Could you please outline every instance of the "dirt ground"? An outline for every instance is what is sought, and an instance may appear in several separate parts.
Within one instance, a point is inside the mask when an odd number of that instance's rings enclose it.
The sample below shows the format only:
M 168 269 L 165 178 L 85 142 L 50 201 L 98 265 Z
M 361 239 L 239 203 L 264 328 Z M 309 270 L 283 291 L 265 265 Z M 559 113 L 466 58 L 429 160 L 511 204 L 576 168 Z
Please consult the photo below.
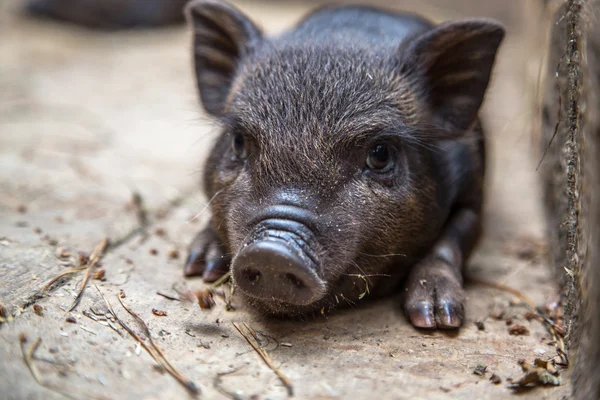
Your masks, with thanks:
M 233 298 L 234 311 L 227 311 L 220 297 L 212 310 L 202 311 L 194 304 L 167 299 L 156 292 L 177 297 L 184 288 L 202 288 L 200 279 L 183 279 L 182 266 L 186 246 L 206 220 L 205 199 L 198 189 L 202 162 L 217 131 L 199 108 L 192 78 L 189 37 L 185 27 L 104 34 L 58 24 L 28 20 L 17 13 L 18 1 L 0 2 L 0 301 L 15 317 L 0 326 L 0 397 L 10 399 L 107 398 L 167 399 L 192 397 L 119 327 L 113 330 L 105 320 L 106 307 L 94 285 L 106 296 L 119 316 L 138 332 L 142 331 L 116 300 L 120 289 L 127 295 L 121 300 L 147 322 L 153 337 L 176 368 L 198 386 L 205 398 L 287 398 L 287 389 L 231 324 L 244 321 L 256 331 L 261 344 L 293 386 L 296 398 L 505 398 L 513 393 L 506 380 L 522 376 L 517 360 L 550 359 L 557 354 L 544 327 L 538 322 L 524 319 L 527 309 L 508 293 L 476 284 L 468 285 L 467 321 L 458 333 L 417 331 L 405 320 L 398 297 L 361 305 L 304 322 L 263 319 L 247 311 Z M 553 298 L 556 290 L 542 251 L 544 224 L 531 141 L 532 100 L 530 78 L 540 62 L 527 40 L 518 10 L 508 11 L 490 0 L 449 10 L 442 0 L 420 6 L 441 20 L 466 14 L 494 16 L 506 22 L 510 32 L 502 48 L 483 114 L 489 130 L 489 170 L 484 241 L 469 262 L 469 274 L 520 289 L 541 305 Z M 69 269 L 69 259 L 57 257 L 58 248 L 73 253 L 90 252 L 106 236 L 114 244 L 100 261 L 106 279 L 90 281 L 77 308 L 67 312 L 83 279 L 83 271 L 66 277 L 45 294 L 41 289 L 54 276 Z M 245 3 L 241 6 L 269 31 L 280 31 L 312 5 Z M 561 387 L 537 388 L 519 395 L 523 399 L 558 399 L 569 395 L 568 373 L 563 373 Z M 23 332 L 30 343 L 41 338 L 33 363 L 47 389 L 37 383 L 24 362 L 18 337 Z M 505 320 L 491 317 L 492 309 L 502 309 L 514 322 L 529 329 L 529 335 L 511 336 Z M 149 220 L 143 224 L 131 203 L 132 193 L 140 193 Z M 472 373 L 479 363 L 488 367 L 484 377 Z M 497 386 L 488 380 L 493 373 L 503 380 Z M 44 308 L 41 317 L 34 312 L 34 303 Z M 167 316 L 154 316 L 152 309 L 165 310 Z M 474 322 L 482 321 L 486 329 L 480 331 Z

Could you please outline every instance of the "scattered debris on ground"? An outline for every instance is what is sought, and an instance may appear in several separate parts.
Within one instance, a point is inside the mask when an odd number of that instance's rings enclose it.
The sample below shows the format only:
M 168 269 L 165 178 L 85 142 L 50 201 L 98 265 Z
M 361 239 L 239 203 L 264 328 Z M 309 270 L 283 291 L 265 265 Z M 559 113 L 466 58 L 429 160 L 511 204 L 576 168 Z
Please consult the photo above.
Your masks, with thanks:
M 156 316 L 161 316 L 159 317 L 167 316 L 167 312 L 163 310 L 159 310 L 154 308 L 152 310 L 152 314 L 154 314 Z
M 40 239 L 44 241 L 45 241 L 51 246 L 57 246 L 58 244 L 58 240 L 55 239 L 46 234 Z M 23 225 L 23 227 L 28 226 L 28 225 L 25 221 L 25 225 Z
M 511 305 L 517 305 L 522 303 L 530 309 L 525 319 L 535 319 L 541 322 L 547 330 L 551 337 L 555 345 L 557 353 L 560 359 L 560 366 L 568 367 L 569 362 L 564 343 L 564 338 L 567 334 L 567 330 L 564 324 L 564 312 L 563 303 L 564 293 L 556 296 L 556 299 L 547 304 L 542 307 L 537 307 L 534 301 L 525 294 L 518 290 L 507 285 L 479 278 L 469 277 L 472 282 L 507 292 L 517 296 L 511 301 Z M 529 330 L 520 324 L 509 328 L 509 333 L 513 335 L 529 335 Z M 495 317 L 500 317 L 505 315 L 504 311 L 500 313 L 497 309 L 493 310 Z M 513 322 L 512 317 L 507 317 L 505 321 L 509 327 Z
M 72 256 L 72 254 L 68 251 L 66 250 L 62 247 L 58 247 L 56 250 L 55 254 L 57 258 L 68 258 Z
M 487 366 L 482 364 L 478 364 L 474 370 L 473 369 L 473 374 L 480 376 L 484 376 L 487 371 Z
M 78 261 L 80 266 L 82 266 L 86 265 L 89 261 L 90 256 L 87 252 L 79 251 L 78 254 Z
M 108 239 L 104 238 L 95 248 L 90 256 L 83 252 L 79 252 L 79 265 L 59 274 L 50 280 L 41 290 L 42 292 L 46 292 L 58 281 L 64 277 L 78 272 L 83 270 L 87 270 L 82 281 L 77 295 L 73 303 L 69 309 L 70 312 L 78 305 L 94 267 L 98 264 L 104 252 L 108 246 Z
M 508 330 L 510 335 L 520 336 L 523 335 L 529 335 L 529 333 L 530 333 L 528 328 L 522 325 L 513 325 Z
M 210 285 L 209 289 L 212 289 L 214 294 L 217 294 L 223 297 L 225 301 L 225 311 L 234 311 L 236 307 L 233 307 L 232 302 L 235 291 L 235 287 L 231 281 L 231 273 L 227 272 L 226 274 Z M 228 296 L 223 293 L 217 292 L 215 289 L 227 283 L 229 283 L 230 290 Z
M 524 373 L 524 374 L 518 381 L 509 380 L 511 388 L 517 391 L 538 386 L 557 386 L 561 385 L 561 380 L 558 371 L 554 368 L 552 372 L 546 368 L 550 365 L 545 361 L 536 359 L 532 365 L 524 360 L 520 360 L 519 363 Z
M 208 290 L 204 290 L 196 291 L 195 294 L 199 307 L 204 310 L 212 309 L 215 305 L 215 302 L 213 296 L 213 291 L 209 289 Z
M 104 301 L 110 313 L 121 326 L 124 329 L 136 340 L 157 363 L 161 367 L 177 380 L 181 384 L 192 394 L 196 395 L 200 394 L 200 389 L 190 380 L 182 375 L 173 367 L 160 348 L 156 344 L 153 339 L 150 331 L 146 323 L 135 313 L 132 310 L 125 306 L 118 295 L 117 298 L 122 307 L 127 311 L 142 328 L 150 344 L 150 346 L 136 333 L 118 317 L 111 305 L 97 286 L 94 286 Z
M 105 271 L 104 269 L 100 269 L 94 273 L 93 278 L 93 279 L 98 280 L 105 280 Z
M 43 307 L 38 304 L 34 304 L 33 306 L 33 310 L 35 314 L 39 316 L 43 316 Z
M 536 314 L 534 312 L 528 311 L 522 317 L 528 321 L 530 321 L 536 318 Z
M 113 323 L 114 319 L 110 313 L 102 314 L 98 314 L 84 310 L 82 313 L 85 316 L 101 325 L 110 327 L 114 331 L 120 336 L 124 337 L 123 333 L 119 330 L 115 324 Z
M 184 48 L 189 39 L 180 31 L 167 33 L 126 32 L 125 36 L 93 37 L 48 24 L 32 24 L 20 16 L 6 26 L 23 36 L 7 66 L 16 103 L 5 104 L 6 128 L 24 139 L 8 141 L 9 169 L 20 172 L 5 185 L 13 199 L 1 203 L 11 210 L 7 225 L 21 243 L 9 245 L 11 251 L 31 243 L 30 259 L 18 256 L 28 290 L 0 300 L 9 308 L 0 313 L 0 320 L 21 312 L 20 305 L 38 302 L 44 309 L 44 318 L 33 315 L 34 307 L 0 330 L 12 339 L 10 373 L 21 379 L 0 390 L 32 386 L 24 394 L 44 397 L 21 359 L 18 332 L 25 331 L 29 337 L 24 354 L 40 335 L 39 357 L 58 352 L 57 361 L 80 360 L 67 375 L 31 356 L 44 381 L 93 389 L 110 397 L 145 392 L 143 396 L 192 397 L 169 376 L 158 376 L 150 367 L 163 364 L 146 357 L 141 343 L 129 335 L 89 286 L 73 314 L 78 324 L 67 324 L 59 306 L 70 306 L 80 286 L 89 255 L 77 250 L 91 250 L 104 232 L 110 232 L 111 245 L 124 244 L 94 267 L 91 278 L 103 267 L 108 281 L 100 289 L 122 317 L 148 347 L 153 347 L 137 323 L 116 304 L 117 296 L 147 321 L 155 340 L 183 373 L 200 383 L 205 398 L 215 397 L 221 384 L 231 398 L 269 398 L 287 395 L 273 372 L 254 354 L 255 350 L 231 330 L 230 319 L 247 321 L 261 341 L 254 340 L 290 378 L 298 397 L 362 397 L 366 393 L 381 398 L 403 379 L 415 383 L 406 387 L 406 397 L 423 386 L 432 397 L 443 396 L 438 386 L 458 397 L 470 392 L 499 397 L 509 389 L 497 386 L 509 376 L 521 378 L 517 358 L 550 357 L 566 331 L 560 321 L 548 313 L 555 336 L 547 334 L 543 345 L 538 344 L 546 321 L 536 315 L 527 323 L 526 308 L 498 310 L 499 317 L 487 317 L 487 305 L 494 302 L 487 289 L 467 287 L 468 315 L 480 318 L 484 331 L 470 318 L 458 335 L 414 331 L 398 310 L 390 314 L 388 300 L 354 311 L 342 311 L 325 321 L 316 310 L 315 322 L 274 322 L 273 330 L 285 343 L 276 351 L 258 331 L 272 325 L 242 308 L 241 313 L 224 313 L 222 309 L 232 310 L 230 289 L 225 285 L 210 292 L 216 305 L 201 315 L 192 315 L 191 308 L 170 286 L 183 280 L 179 264 L 169 253 L 178 248 L 180 261 L 186 245 L 208 218 L 196 218 L 188 225 L 184 223 L 200 203 L 209 200 L 197 197 L 196 161 L 206 155 L 209 148 L 204 142 L 191 148 L 199 137 L 209 136 L 215 127 L 204 126 L 205 115 L 177 90 L 190 91 L 190 77 L 172 71 L 172 61 L 123 82 L 111 72 L 115 64 L 131 67 L 142 61 L 154 67 L 156 58 L 170 60 L 180 52 L 165 49 Z M 505 115 L 528 110 L 511 98 L 511 91 L 499 91 L 488 103 L 502 112 L 491 123 L 494 155 L 501 164 L 510 153 L 510 168 L 493 181 L 487 229 L 490 233 L 474 259 L 486 278 L 517 282 L 535 300 L 551 291 L 549 275 L 530 272 L 546 268 L 521 261 L 517 269 L 524 267 L 517 277 L 503 274 L 510 261 L 536 259 L 536 250 L 514 248 L 510 259 L 502 254 L 504 228 L 517 243 L 523 230 L 542 233 L 539 215 L 533 214 L 525 221 L 518 217 L 538 208 L 534 190 L 522 199 L 513 194 L 535 181 L 514 173 L 529 159 L 508 151 L 522 130 L 517 118 L 505 127 Z M 137 109 L 125 116 L 118 105 L 163 93 L 166 86 L 174 88 L 169 94 L 170 107 L 159 120 L 152 118 L 153 109 Z M 93 96 L 91 104 L 70 104 L 68 99 L 94 90 L 108 70 L 110 81 L 101 85 L 119 88 L 119 102 L 115 108 L 114 95 Z M 148 242 L 118 240 L 117 233 L 130 232 L 140 221 L 147 224 Z M 52 287 L 52 295 L 38 300 L 36 291 L 56 274 L 80 266 Z M 531 336 L 511 337 L 504 322 L 506 315 L 531 329 Z M 283 11 L 252 5 L 268 29 Z M 19 54 L 39 53 L 37 67 L 23 75 Z M 178 146 L 164 150 L 164 125 L 179 131 Z M 507 46 L 511 74 L 521 68 L 514 41 Z M 355 276 L 361 298 L 372 287 L 365 273 Z M 92 169 L 93 179 L 67 169 L 74 161 Z M 34 281 L 26 268 L 31 260 L 47 268 L 32 271 L 42 279 Z M 197 278 L 186 280 L 191 292 L 207 287 Z M 483 377 L 471 375 L 478 362 L 489 366 Z M 163 202 L 180 195 L 184 205 L 176 208 Z M 77 84 L 64 86 L 70 75 L 59 71 L 76 72 Z M 148 312 L 154 307 L 168 311 L 163 319 Z M 447 356 L 446 349 L 465 358 L 465 364 Z M 173 121 L 191 121 L 194 128 L 174 126 Z M 509 39 L 522 36 L 516 21 Z M 127 282 L 118 268 L 134 270 Z M 507 178 L 514 181 L 508 192 L 501 186 Z M 131 199 L 132 207 L 125 216 L 122 206 Z M 393 369 L 393 379 L 377 373 Z M 77 398 L 104 398 L 99 396 L 84 396 L 68 391 Z M 447 17 L 440 1 L 439 19 Z M 14 212 L 24 202 L 26 214 Z M 118 135 L 120 131 L 131 133 L 124 141 Z M 156 247 L 156 258 L 147 253 L 151 247 Z M 147 75 L 159 77 L 146 85 Z M 507 76 L 501 64 L 499 78 Z M 14 228 L 20 219 L 26 228 Z M 179 149 L 191 150 L 182 158 Z M 547 351 L 546 355 L 535 352 L 540 347 Z M 99 334 L 94 338 L 85 325 Z M 151 124 L 139 124 L 147 116 Z M 42 47 L 35 39 L 44 36 Z M 80 247 L 92 237 L 89 247 Z M 139 191 L 132 196 L 127 187 Z M 544 392 L 553 397 L 556 389 Z M 412 333 L 420 338 L 406 340 Z M 458 15 L 458 8 L 446 7 Z
M 0 322 L 5 322 L 8 317 L 8 311 L 6 307 L 1 303 L 0 304 Z
M 496 385 L 500 384 L 502 381 L 502 379 L 495 373 L 491 375 L 489 379 L 490 381 L 491 382 Z

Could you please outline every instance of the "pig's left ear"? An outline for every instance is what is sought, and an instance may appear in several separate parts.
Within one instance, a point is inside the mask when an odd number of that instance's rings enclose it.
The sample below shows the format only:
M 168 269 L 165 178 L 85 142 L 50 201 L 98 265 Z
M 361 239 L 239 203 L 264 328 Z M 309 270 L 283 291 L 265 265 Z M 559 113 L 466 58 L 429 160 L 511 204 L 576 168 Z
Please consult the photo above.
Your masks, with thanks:
M 185 13 L 189 24 L 193 30 L 193 39 L 194 61 L 198 87 L 203 107 L 211 114 L 218 117 L 222 114 L 238 66 L 241 59 L 251 52 L 253 47 L 263 38 L 260 30 L 251 20 L 235 7 L 219 0 L 194 0 L 186 6 Z
M 487 20 L 464 20 L 443 24 L 415 39 L 401 52 L 403 68 L 410 74 L 419 74 L 425 81 L 426 97 L 435 114 L 443 119 L 444 123 L 450 123 L 453 128 L 463 130 L 468 129 L 477 116 L 488 84 L 492 68 L 498 48 L 504 36 L 505 30 L 499 23 Z

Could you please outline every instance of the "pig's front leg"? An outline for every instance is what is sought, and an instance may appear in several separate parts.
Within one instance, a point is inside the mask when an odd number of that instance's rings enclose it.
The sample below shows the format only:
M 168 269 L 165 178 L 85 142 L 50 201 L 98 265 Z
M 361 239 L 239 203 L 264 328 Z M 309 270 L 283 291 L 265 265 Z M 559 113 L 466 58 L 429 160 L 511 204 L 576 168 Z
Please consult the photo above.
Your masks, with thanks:
M 413 266 L 406 283 L 406 296 L 404 306 L 405 310 L 413 325 L 419 328 L 430 328 L 451 329 L 458 328 L 462 323 L 464 315 L 464 295 L 462 269 L 464 260 L 468 257 L 478 239 L 481 227 L 479 214 L 470 209 L 459 209 L 450 218 L 442 234 L 432 249 L 425 258 Z
M 210 221 L 206 228 L 197 235 L 192 242 L 189 248 L 189 254 L 184 269 L 185 276 L 194 276 L 201 275 L 205 282 L 213 282 L 228 272 L 231 259 L 229 255 L 224 253 L 224 248 L 212 226 Z

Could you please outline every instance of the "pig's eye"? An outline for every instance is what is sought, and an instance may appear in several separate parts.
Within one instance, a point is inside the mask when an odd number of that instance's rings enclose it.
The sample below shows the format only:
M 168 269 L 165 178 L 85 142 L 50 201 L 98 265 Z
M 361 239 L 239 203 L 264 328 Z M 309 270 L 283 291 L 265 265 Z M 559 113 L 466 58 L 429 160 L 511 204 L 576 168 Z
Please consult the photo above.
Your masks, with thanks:
M 244 136 L 240 134 L 236 134 L 233 136 L 232 143 L 232 149 L 234 153 L 238 158 L 243 159 L 247 158 L 247 154 L 246 143 Z
M 366 163 L 367 167 L 372 170 L 376 170 L 378 172 L 387 172 L 394 166 L 393 151 L 389 146 L 385 144 L 379 144 L 372 147 L 369 151 L 367 156 Z

